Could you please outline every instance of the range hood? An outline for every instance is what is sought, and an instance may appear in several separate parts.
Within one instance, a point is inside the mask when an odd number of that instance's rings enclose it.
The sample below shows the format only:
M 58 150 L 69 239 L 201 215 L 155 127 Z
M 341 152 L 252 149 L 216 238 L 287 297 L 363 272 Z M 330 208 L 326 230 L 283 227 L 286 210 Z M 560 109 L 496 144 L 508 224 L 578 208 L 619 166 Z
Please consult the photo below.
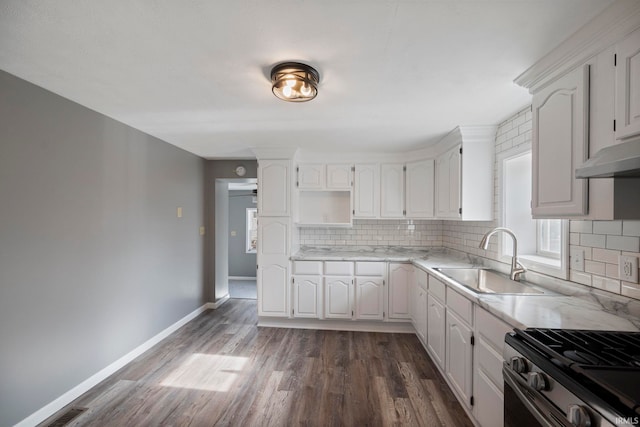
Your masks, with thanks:
M 576 169 L 575 173 L 575 177 L 580 179 L 593 178 L 617 178 L 640 177 L 640 138 L 632 141 L 626 142 L 603 148 L 581 166 Z

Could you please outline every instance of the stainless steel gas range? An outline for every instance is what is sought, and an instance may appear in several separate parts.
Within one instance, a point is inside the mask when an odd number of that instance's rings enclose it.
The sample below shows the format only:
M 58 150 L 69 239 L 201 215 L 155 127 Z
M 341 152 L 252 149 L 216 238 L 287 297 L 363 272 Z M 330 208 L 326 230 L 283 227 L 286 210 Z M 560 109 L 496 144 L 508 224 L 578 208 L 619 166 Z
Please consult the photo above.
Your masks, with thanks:
M 603 426 L 640 426 L 640 332 L 619 332 L 547 329 L 516 329 L 505 337 L 503 376 L 505 384 L 504 395 L 505 427 L 554 426 L 596 427 Z

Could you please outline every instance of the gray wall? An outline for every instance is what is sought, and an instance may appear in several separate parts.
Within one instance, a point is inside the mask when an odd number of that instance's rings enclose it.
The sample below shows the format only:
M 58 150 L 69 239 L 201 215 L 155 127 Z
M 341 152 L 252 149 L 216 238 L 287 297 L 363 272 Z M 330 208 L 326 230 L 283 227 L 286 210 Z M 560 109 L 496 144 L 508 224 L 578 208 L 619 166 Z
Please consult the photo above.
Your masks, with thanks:
M 197 231 L 204 220 L 204 160 L 38 87 L 0 71 L 0 426 L 14 425 L 205 303 L 203 280 L 203 239 Z M 183 206 L 183 219 L 176 218 L 176 206 Z
M 227 234 L 216 240 L 215 228 L 216 198 L 215 190 L 216 186 L 216 179 L 237 179 L 239 178 L 234 171 L 237 165 L 244 165 L 247 171 L 244 179 L 257 178 L 257 160 L 251 160 L 241 159 L 239 160 L 208 160 L 206 166 L 206 210 L 207 214 L 206 219 L 207 227 L 205 251 L 206 267 L 206 296 L 208 301 L 216 301 L 228 294 L 228 283 L 216 283 L 216 269 L 215 264 L 219 262 L 222 270 L 227 269 L 228 265 L 225 256 L 216 257 L 216 251 L 223 255 L 228 253 Z M 222 274 L 218 274 L 219 278 L 225 276 Z
M 233 236 L 229 233 L 229 275 L 233 276 L 256 277 L 256 253 L 246 253 L 246 208 L 257 208 L 257 204 L 252 202 L 252 193 L 245 191 L 229 191 L 229 228 L 230 232 L 235 230 L 237 234 Z

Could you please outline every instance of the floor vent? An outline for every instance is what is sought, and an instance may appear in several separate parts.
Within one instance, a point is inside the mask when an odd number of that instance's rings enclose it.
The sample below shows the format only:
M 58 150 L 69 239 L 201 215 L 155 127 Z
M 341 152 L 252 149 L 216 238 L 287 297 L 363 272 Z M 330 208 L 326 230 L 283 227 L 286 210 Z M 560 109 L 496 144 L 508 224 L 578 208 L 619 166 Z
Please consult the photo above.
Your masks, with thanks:
M 89 408 L 71 408 L 49 424 L 45 427 L 61 427 L 65 426 L 78 416 L 85 412 Z

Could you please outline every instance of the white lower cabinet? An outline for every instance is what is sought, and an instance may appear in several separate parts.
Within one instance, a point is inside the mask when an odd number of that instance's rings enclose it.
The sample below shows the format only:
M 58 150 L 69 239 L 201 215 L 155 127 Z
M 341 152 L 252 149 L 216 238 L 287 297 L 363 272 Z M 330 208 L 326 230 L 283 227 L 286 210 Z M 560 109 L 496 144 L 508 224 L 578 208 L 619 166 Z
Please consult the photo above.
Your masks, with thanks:
M 411 288 L 411 317 L 414 328 L 419 338 L 424 345 L 427 341 L 427 273 L 420 269 L 416 269 L 415 274 L 415 279 L 412 283 Z
M 461 404 L 471 408 L 472 384 L 472 359 L 473 349 L 471 340 L 473 335 L 472 329 L 456 316 L 451 310 L 447 310 L 446 317 L 446 373 L 447 377 L 462 401 Z
M 353 278 L 350 276 L 343 277 L 337 276 L 325 276 L 324 281 L 324 317 L 330 319 L 351 319 L 353 316 Z
M 434 362 L 443 370 L 445 366 L 445 333 L 446 327 L 445 308 L 444 304 L 438 301 L 433 295 L 429 294 L 428 296 L 427 321 L 427 349 Z
M 306 318 L 320 318 L 322 311 L 322 276 L 293 276 L 293 317 Z
M 411 289 L 414 279 L 414 269 L 413 265 L 404 263 L 390 263 L 388 276 L 389 278 L 389 319 L 410 319 Z
M 383 320 L 384 316 L 384 279 L 379 277 L 355 277 L 355 284 L 356 291 L 355 302 L 355 319 L 372 320 Z

